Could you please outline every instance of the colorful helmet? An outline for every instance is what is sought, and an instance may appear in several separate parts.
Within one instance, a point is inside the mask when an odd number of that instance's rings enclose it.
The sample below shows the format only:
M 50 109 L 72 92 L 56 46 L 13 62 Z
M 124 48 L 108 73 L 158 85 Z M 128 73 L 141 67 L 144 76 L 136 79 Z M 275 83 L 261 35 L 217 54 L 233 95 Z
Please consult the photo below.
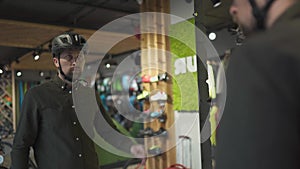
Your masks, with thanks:
M 82 36 L 76 33 L 71 32 L 67 32 L 60 35 L 59 35 L 52 40 L 51 46 L 51 50 L 53 57 L 58 57 L 63 50 L 66 49 L 79 49 L 81 50 L 84 45 L 85 45 L 86 41 Z

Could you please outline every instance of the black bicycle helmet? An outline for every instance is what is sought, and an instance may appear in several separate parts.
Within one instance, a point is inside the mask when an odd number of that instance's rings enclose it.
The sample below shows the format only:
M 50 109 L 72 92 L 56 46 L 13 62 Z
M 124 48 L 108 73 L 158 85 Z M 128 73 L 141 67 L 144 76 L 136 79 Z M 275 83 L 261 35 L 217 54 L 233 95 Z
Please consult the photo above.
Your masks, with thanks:
M 81 50 L 86 43 L 86 40 L 80 35 L 76 33 L 71 32 L 67 32 L 60 35 L 59 35 L 52 40 L 51 47 L 52 56 L 58 58 L 59 70 L 60 74 L 64 77 L 64 79 L 70 82 L 72 82 L 72 77 L 67 76 L 63 71 L 61 66 L 60 59 L 60 55 L 63 50 L 68 49 L 77 49 Z
M 70 32 L 66 32 L 56 37 L 52 40 L 51 49 L 51 50 L 53 57 L 59 57 L 61 52 L 65 49 L 82 49 L 86 42 L 86 40 L 80 35 L 76 33 Z

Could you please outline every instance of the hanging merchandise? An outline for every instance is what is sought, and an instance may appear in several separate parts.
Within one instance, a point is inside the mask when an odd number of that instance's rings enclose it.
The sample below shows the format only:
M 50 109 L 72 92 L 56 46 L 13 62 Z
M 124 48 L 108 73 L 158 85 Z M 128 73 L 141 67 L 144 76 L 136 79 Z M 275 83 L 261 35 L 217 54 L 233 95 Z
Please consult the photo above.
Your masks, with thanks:
M 143 130 L 140 130 L 138 134 L 139 137 L 149 137 L 153 136 L 154 131 L 153 130 L 152 128 L 148 127 Z
M 11 94 L 12 92 L 11 87 L 12 89 L 11 79 L 5 78 L 6 77 L 1 77 L 0 80 L 0 142 L 2 137 L 3 138 L 10 137 L 13 132 L 13 123 L 12 100 L 12 96 Z M 0 152 L 1 156 L 2 154 L 1 153 L 1 149 Z M 5 163 L 8 161 L 4 162 Z M 1 148 L 1 144 L 0 146 Z
M 153 136 L 166 137 L 168 137 L 168 132 L 164 127 L 160 127 L 159 130 L 153 133 Z
M 138 95 L 137 94 L 137 98 L 138 100 L 149 99 L 149 92 L 145 90 L 143 91 L 141 91 L 143 92 Z
M 21 107 L 24 97 L 24 96 L 28 89 L 29 89 L 37 85 L 38 84 L 40 83 L 38 82 L 32 82 L 18 81 L 18 88 L 17 92 L 19 96 L 19 106 Z
M 207 63 L 207 67 L 208 79 L 206 82 L 207 82 L 209 90 L 209 96 L 211 99 L 215 99 L 216 98 L 216 94 L 215 79 L 213 68 L 212 64 L 209 60 Z
M 142 93 L 143 89 L 143 87 L 142 78 L 140 76 L 136 76 L 135 79 L 137 84 L 138 90 L 137 91 L 138 93 Z
M 9 95 L 5 95 L 3 98 L 5 102 L 6 105 L 10 107 L 12 107 L 12 99 Z
M 189 168 L 188 168 L 181 164 L 174 164 L 169 167 L 165 169 L 191 169 Z
M 137 91 L 135 92 L 139 91 L 138 83 L 137 83 L 136 79 L 134 79 L 130 82 L 129 89 L 131 91 Z
M 167 116 L 164 114 L 162 114 L 162 115 L 158 117 L 158 121 L 161 123 L 165 123 L 167 119 Z
M 164 92 L 160 91 L 150 97 L 150 102 L 159 101 L 167 101 L 167 94 Z
M 150 78 L 152 77 L 148 75 L 144 75 L 143 77 L 142 75 L 142 82 L 145 83 L 150 83 Z
M 210 113 L 209 112 L 210 116 L 210 118 L 209 119 L 211 127 L 211 135 L 210 139 L 211 143 L 212 146 L 216 146 L 217 142 L 216 144 L 216 130 L 217 126 L 218 110 L 219 110 L 217 106 L 215 104 L 212 108 L 211 106 Z
M 23 88 L 24 94 L 26 93 L 27 89 L 29 86 L 27 82 L 24 82 Z
M 159 156 L 162 155 L 163 152 L 160 146 L 156 145 L 153 146 L 148 149 L 148 153 L 155 156 Z
M 162 91 L 158 90 L 156 90 L 152 92 L 149 99 L 150 103 L 150 110 L 151 108 L 149 115 L 151 116 L 149 117 L 153 119 L 155 118 L 159 120 L 159 122 L 164 123 L 166 121 L 165 106 L 168 99 L 168 97 L 166 93 Z
M 159 82 L 160 81 L 165 81 L 169 80 L 169 77 L 167 73 L 162 73 L 158 75 Z
M 155 131 L 153 131 L 153 129 L 149 127 L 145 128 L 147 129 L 141 130 L 140 129 L 138 136 L 141 137 L 151 137 L 153 136 L 166 137 L 168 136 L 168 132 L 165 128 L 161 127 L 160 126 L 159 130 Z
M 187 168 L 191 169 L 192 167 L 192 150 L 191 146 L 192 146 L 191 142 L 191 138 L 187 136 L 182 136 L 184 135 L 180 136 L 179 137 L 179 144 L 178 146 L 180 151 L 179 154 L 181 158 L 178 159 L 179 163 L 184 165 Z
M 20 107 L 21 107 L 24 95 L 23 87 L 23 83 L 21 80 L 19 83 L 19 103 Z
M 111 89 L 113 92 L 122 92 L 123 91 L 122 80 L 122 76 L 116 76 L 113 80 L 112 82 Z
M 164 111 L 163 110 L 160 110 L 152 112 L 150 114 L 151 119 L 152 118 L 158 118 L 163 115 Z
M 209 96 L 212 102 L 212 106 L 213 105 L 210 109 L 209 115 L 209 119 L 211 128 L 211 135 L 210 139 L 211 143 L 212 146 L 216 146 L 216 137 L 217 119 L 218 107 L 219 106 L 215 105 L 215 101 L 217 97 L 216 90 L 215 76 L 213 66 L 217 66 L 217 64 L 212 61 L 208 61 L 207 64 L 208 81 L 209 91 Z
M 161 81 L 165 81 L 169 80 L 169 77 L 167 73 L 165 72 L 166 73 L 161 73 L 157 75 L 153 76 L 147 75 L 142 76 L 142 82 L 145 83 L 153 83 Z
M 150 77 L 150 82 L 155 83 L 153 82 L 158 82 L 159 81 L 158 76 L 154 76 Z
M 158 118 L 162 116 L 164 114 L 165 110 L 165 105 L 168 99 L 168 97 L 166 93 L 162 91 L 158 90 L 152 92 L 149 99 L 152 109 L 151 114 L 150 112 L 150 117 L 153 118 Z
M 129 90 L 130 86 L 130 76 L 128 75 L 123 75 L 121 78 L 122 85 L 123 91 L 126 90 L 124 91 Z

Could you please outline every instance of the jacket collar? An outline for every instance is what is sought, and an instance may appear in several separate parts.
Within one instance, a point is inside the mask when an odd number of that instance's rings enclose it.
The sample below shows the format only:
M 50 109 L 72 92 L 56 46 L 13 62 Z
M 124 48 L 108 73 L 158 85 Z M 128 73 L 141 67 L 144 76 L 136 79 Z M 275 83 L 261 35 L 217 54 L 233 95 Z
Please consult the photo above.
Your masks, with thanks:
M 289 8 L 275 21 L 274 26 L 283 22 L 291 20 L 298 18 L 300 18 L 300 1 L 297 1 Z
M 63 90 L 71 89 L 72 88 L 69 84 L 64 81 L 57 75 L 53 78 L 53 81 L 57 86 Z

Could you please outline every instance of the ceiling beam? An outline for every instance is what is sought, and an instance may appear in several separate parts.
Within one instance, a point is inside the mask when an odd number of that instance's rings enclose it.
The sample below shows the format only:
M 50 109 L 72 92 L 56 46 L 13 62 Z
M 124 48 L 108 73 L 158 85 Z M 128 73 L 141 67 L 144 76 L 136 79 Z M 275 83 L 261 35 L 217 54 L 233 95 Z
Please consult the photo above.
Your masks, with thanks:
M 49 70 L 53 69 L 53 65 L 46 63 L 52 63 L 52 58 L 51 54 L 47 50 L 49 41 L 54 37 L 64 32 L 72 30 L 82 35 L 87 39 L 91 37 L 96 31 L 96 30 L 83 29 L 79 28 L 73 28 L 61 26 L 57 26 L 24 22 L 20 21 L 8 20 L 0 19 L 0 25 L 1 29 L 0 34 L 0 46 L 13 47 L 21 48 L 32 49 L 32 51 L 19 58 L 19 63 L 12 62 L 12 68 L 17 69 L 30 69 Z M 110 32 L 98 31 L 97 34 L 97 38 L 93 38 L 89 46 L 98 48 L 100 47 L 111 46 L 114 41 L 118 39 L 127 38 L 112 46 L 113 47 L 107 52 L 111 54 L 116 54 L 121 53 L 132 50 L 137 50 L 140 46 L 140 41 L 136 37 L 132 36 L 128 37 L 126 34 Z M 35 63 L 32 58 L 32 54 L 33 50 L 37 49 L 41 44 L 45 51 L 41 55 L 41 61 Z M 100 54 L 105 56 L 105 51 L 100 51 L 98 52 L 104 52 Z M 15 56 L 7 56 L 10 58 L 15 58 Z
M 109 10 L 114 12 L 126 14 L 130 14 L 135 13 L 140 11 L 125 10 L 127 9 L 121 8 L 111 8 L 103 6 L 102 5 L 102 4 L 99 5 L 85 2 L 77 1 L 69 1 L 67 2 L 73 4 L 78 5 L 82 5 L 87 7 L 91 7 L 101 9 Z M 58 1 L 65 2 L 65 0 L 55 0 Z

